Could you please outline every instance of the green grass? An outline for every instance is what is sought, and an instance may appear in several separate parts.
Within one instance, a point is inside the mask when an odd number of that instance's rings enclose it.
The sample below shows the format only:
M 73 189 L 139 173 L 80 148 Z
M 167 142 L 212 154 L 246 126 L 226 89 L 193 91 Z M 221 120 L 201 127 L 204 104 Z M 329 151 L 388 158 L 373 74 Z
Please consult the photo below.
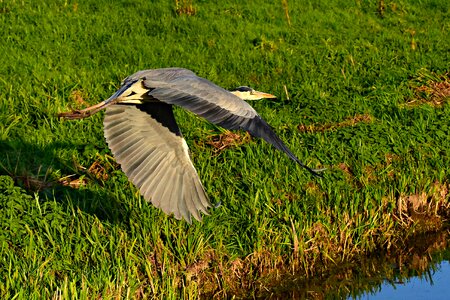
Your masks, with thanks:
M 281 2 L 194 1 L 195 15 L 177 14 L 175 1 L 124 1 L 114 4 L 103 1 L 10 1 L 0 2 L 0 26 L 3 38 L 0 49 L 0 176 L 0 254 L 0 297 L 7 298 L 161 298 L 197 297 L 201 293 L 216 293 L 217 297 L 258 295 L 266 278 L 275 269 L 314 276 L 340 262 L 350 262 L 359 255 L 390 247 L 419 230 L 428 230 L 398 208 L 400 200 L 425 191 L 431 208 L 448 207 L 448 194 L 443 192 L 449 181 L 450 107 L 445 99 L 441 105 L 426 104 L 431 95 L 417 93 L 417 87 L 448 80 L 450 43 L 450 5 L 442 1 L 385 1 L 386 9 L 380 14 L 377 1 L 332 1 L 288 2 L 290 27 Z M 176 114 L 192 153 L 192 157 L 211 200 L 222 204 L 200 223 L 188 224 L 165 215 L 145 202 L 114 162 L 103 138 L 101 114 L 79 121 L 61 121 L 54 116 L 77 105 L 74 92 L 91 105 L 110 96 L 123 78 L 138 70 L 174 66 L 185 67 L 225 88 L 247 85 L 280 96 L 276 101 L 260 101 L 251 103 L 301 160 L 313 168 L 328 167 L 323 179 L 314 178 L 271 146 L 258 139 L 216 153 L 207 142 L 209 137 L 224 131 L 179 109 Z M 100 164 L 108 173 L 108 178 L 99 178 L 87 169 L 95 163 Z M 58 183 L 67 176 L 83 183 L 80 188 L 72 188 Z M 349 125 L 348 120 L 363 115 L 370 116 L 369 120 Z M 407 105 L 412 99 L 425 99 L 417 105 Z M 290 96 L 288 101 L 284 91 L 285 84 Z M 305 132 L 302 125 L 313 129 Z M 426 212 L 434 218 L 440 215 Z

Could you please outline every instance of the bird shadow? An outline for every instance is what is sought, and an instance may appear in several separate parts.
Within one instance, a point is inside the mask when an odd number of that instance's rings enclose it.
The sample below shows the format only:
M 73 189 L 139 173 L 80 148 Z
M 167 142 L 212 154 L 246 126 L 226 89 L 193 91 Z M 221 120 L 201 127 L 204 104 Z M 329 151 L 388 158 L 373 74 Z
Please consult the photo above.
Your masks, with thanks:
M 133 212 L 133 208 L 120 200 L 114 193 L 107 188 L 94 187 L 92 182 L 105 187 L 105 182 L 97 179 L 85 171 L 77 169 L 75 163 L 59 157 L 58 153 L 63 149 L 84 147 L 87 145 L 80 145 L 62 142 L 55 142 L 42 146 L 29 143 L 20 139 L 5 141 L 0 141 L 0 175 L 8 175 L 14 180 L 15 184 L 21 187 L 28 193 L 32 195 L 38 193 L 40 202 L 55 201 L 69 211 L 73 209 L 82 211 L 103 221 L 127 225 Z M 59 179 L 71 177 L 72 182 L 76 181 L 77 185 Z

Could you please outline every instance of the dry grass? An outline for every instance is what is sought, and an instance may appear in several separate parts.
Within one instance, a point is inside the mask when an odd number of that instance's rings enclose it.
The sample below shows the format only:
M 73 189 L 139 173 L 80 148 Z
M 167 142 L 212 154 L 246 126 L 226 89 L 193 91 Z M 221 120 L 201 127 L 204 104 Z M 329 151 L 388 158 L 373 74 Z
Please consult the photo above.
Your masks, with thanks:
M 219 153 L 229 148 L 230 148 L 245 144 L 251 141 L 251 135 L 247 132 L 234 132 L 226 130 L 224 133 L 216 135 L 212 135 L 207 138 L 206 144 L 212 146 L 215 153 Z
M 428 191 L 423 191 L 418 193 L 407 195 L 400 195 L 397 200 L 396 214 L 401 224 L 407 224 L 404 226 L 414 226 L 414 230 L 423 233 L 440 231 L 443 227 L 445 222 L 448 222 L 448 213 L 450 210 L 450 205 L 447 200 L 448 199 L 449 185 L 446 183 L 442 184 L 438 182 L 435 182 Z
M 69 97 L 69 101 L 72 102 L 73 102 L 78 106 L 90 106 L 88 105 L 90 104 L 85 101 L 86 95 L 83 91 L 79 90 L 76 90 L 72 91 Z
M 76 189 L 87 185 L 87 181 L 88 182 L 86 178 L 82 176 L 81 177 L 77 175 L 67 175 L 69 176 L 65 176 L 59 179 L 58 183 L 64 186 L 68 186 Z
M 181 16 L 182 15 L 192 16 L 196 14 L 196 10 L 193 5 L 193 1 L 191 0 L 175 0 L 175 3 L 176 13 Z
M 286 19 L 289 26 L 291 26 L 291 21 L 289 13 L 288 1 L 286 0 L 282 0 L 282 4 Z
M 440 107 L 447 101 L 450 96 L 450 73 L 446 73 L 442 75 L 433 74 L 431 79 L 418 78 L 418 85 L 412 87 L 414 95 L 414 97 L 407 102 L 404 106 L 407 107 L 413 107 L 425 104 L 427 104 L 433 107 Z
M 336 123 L 332 123 L 315 125 L 300 125 L 297 127 L 300 132 L 305 133 L 323 132 L 325 131 L 334 130 L 339 128 L 353 126 L 357 125 L 361 123 L 370 123 L 374 121 L 374 117 L 368 114 L 363 114 L 361 115 L 356 115 L 353 117 L 347 117 L 344 121 Z

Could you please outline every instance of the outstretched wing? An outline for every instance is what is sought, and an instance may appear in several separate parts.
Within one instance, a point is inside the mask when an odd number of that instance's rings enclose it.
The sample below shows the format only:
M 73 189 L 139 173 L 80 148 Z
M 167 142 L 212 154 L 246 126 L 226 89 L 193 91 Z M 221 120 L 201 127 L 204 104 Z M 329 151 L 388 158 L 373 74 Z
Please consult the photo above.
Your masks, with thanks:
M 199 211 L 208 214 L 207 209 L 211 206 L 197 173 L 190 159 L 187 145 L 177 125 L 170 104 L 156 102 L 137 105 L 116 104 L 107 107 L 104 122 L 104 132 L 106 140 L 114 156 L 131 182 L 137 186 L 144 198 L 155 206 L 160 208 L 169 216 L 172 212 L 177 219 L 185 218 L 190 223 L 192 214 L 196 220 L 202 220 Z
M 266 141 L 274 146 L 313 174 L 318 175 L 315 170 L 310 169 L 297 158 L 275 133 L 272 129 L 257 113 L 248 103 L 224 89 L 203 78 L 199 77 L 192 73 L 187 73 L 182 76 L 174 77 L 164 81 L 152 76 L 144 76 L 139 79 L 134 78 L 134 80 L 141 80 L 144 87 L 149 90 L 148 95 L 150 97 L 166 103 L 180 106 L 204 118 L 213 123 L 228 129 L 242 129 L 248 131 L 254 136 L 262 138 Z

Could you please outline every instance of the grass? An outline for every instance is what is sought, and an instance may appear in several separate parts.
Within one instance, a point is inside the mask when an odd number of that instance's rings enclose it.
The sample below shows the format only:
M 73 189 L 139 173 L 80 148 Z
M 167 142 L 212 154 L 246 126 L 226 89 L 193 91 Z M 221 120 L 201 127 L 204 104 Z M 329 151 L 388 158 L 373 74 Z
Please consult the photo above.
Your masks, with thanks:
M 396 1 L 258 2 L 156 1 L 109 3 L 105 1 L 10 1 L 0 2 L 1 51 L 0 94 L 0 231 L 1 298 L 31 299 L 36 298 L 193 298 L 202 295 L 221 297 L 235 295 L 241 297 L 258 296 L 286 273 L 302 274 L 314 278 L 336 266 L 357 260 L 360 256 L 395 247 L 417 233 L 440 230 L 448 216 L 449 151 L 450 147 L 448 91 L 449 77 L 449 5 L 442 1 Z M 313 178 L 268 144 L 240 133 L 236 137 L 186 112 L 175 110 L 192 153 L 192 157 L 212 202 L 222 204 L 201 222 L 190 225 L 167 216 L 144 201 L 113 160 L 103 137 L 101 113 L 82 121 L 65 121 L 54 118 L 57 113 L 103 100 L 111 95 L 123 78 L 137 70 L 173 66 L 185 67 L 228 89 L 244 84 L 280 96 L 277 100 L 251 103 L 301 160 L 314 168 L 328 167 L 323 179 Z

